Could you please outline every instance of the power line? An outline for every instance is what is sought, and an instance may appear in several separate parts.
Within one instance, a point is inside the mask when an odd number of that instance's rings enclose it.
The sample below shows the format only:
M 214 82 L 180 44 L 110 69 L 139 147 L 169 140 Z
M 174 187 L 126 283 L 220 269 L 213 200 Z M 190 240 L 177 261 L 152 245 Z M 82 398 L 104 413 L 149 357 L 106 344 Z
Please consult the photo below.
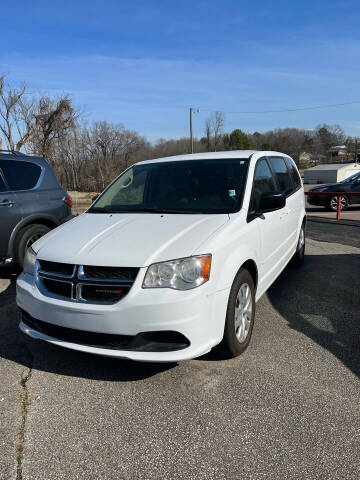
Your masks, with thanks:
M 206 111 L 210 112 L 217 111 L 228 114 L 262 114 L 273 113 L 292 112 L 308 110 L 312 110 L 326 108 L 341 106 L 351 105 L 356 104 L 360 104 L 360 100 L 358 101 L 347 102 L 341 103 L 331 104 L 311 106 L 305 107 L 300 107 L 275 110 L 253 111 L 228 111 L 212 109 L 205 109 L 201 108 L 202 111 Z

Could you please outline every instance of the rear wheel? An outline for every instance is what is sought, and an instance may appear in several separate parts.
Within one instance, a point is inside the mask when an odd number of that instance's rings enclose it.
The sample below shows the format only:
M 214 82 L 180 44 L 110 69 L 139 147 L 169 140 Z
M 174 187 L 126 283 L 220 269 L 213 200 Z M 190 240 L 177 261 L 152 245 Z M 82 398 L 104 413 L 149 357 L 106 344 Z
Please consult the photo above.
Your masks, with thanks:
M 300 230 L 298 242 L 296 251 L 294 255 L 291 260 L 291 263 L 296 266 L 300 266 L 303 262 L 304 261 L 305 249 L 305 224 L 303 223 Z
M 253 278 L 248 271 L 244 269 L 240 269 L 235 279 L 231 289 L 228 303 L 223 340 L 221 344 L 221 348 L 226 355 L 231 357 L 235 357 L 241 354 L 247 347 L 250 341 L 254 324 L 255 308 L 255 290 Z
M 331 211 L 337 211 L 338 203 L 338 197 L 336 196 L 330 197 L 330 198 L 328 206 Z M 348 197 L 341 197 L 341 211 L 346 210 L 346 209 L 348 206 L 349 202 L 347 198 Z
M 23 266 L 24 257 L 27 249 L 40 238 L 44 235 L 50 231 L 50 228 L 44 225 L 40 224 L 33 224 L 23 228 L 19 233 L 17 238 L 16 245 L 15 259 L 18 266 L 21 267 Z

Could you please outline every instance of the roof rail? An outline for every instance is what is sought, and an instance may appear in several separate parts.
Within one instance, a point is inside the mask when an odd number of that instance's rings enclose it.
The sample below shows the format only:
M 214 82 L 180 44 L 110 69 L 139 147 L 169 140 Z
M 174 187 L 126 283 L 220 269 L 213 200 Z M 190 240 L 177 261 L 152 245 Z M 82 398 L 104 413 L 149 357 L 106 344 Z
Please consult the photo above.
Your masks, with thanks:
M 18 151 L 12 150 L 0 149 L 0 155 L 1 153 L 12 154 L 16 156 L 27 156 L 23 153 Z

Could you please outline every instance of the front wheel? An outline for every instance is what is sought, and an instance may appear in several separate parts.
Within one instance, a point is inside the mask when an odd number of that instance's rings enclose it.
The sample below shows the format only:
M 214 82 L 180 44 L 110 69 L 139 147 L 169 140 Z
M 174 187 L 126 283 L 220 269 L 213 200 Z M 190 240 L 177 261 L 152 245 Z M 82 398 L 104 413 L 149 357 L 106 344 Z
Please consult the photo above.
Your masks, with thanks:
M 33 224 L 25 227 L 19 232 L 17 239 L 16 246 L 15 259 L 18 266 L 22 268 L 25 254 L 27 249 L 36 241 L 44 235 L 50 231 L 50 228 L 44 225 L 40 224 Z
M 226 317 L 224 335 L 221 345 L 222 349 L 227 356 L 236 357 L 245 351 L 250 341 L 254 324 L 255 310 L 255 290 L 253 278 L 249 272 L 245 269 L 240 269 L 235 279 L 230 292 Z

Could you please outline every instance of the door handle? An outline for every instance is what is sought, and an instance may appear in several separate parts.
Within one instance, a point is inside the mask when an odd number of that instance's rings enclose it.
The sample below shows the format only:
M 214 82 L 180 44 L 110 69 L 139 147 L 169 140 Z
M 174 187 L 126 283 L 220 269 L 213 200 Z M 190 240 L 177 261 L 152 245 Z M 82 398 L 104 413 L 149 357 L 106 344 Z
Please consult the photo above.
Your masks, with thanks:
M 7 199 L 2 202 L 0 202 L 0 206 L 4 206 L 11 207 L 16 204 L 16 203 L 10 200 Z
M 289 208 L 288 210 L 287 210 L 281 214 L 280 215 L 280 219 L 281 219 L 287 216 L 291 211 Z

